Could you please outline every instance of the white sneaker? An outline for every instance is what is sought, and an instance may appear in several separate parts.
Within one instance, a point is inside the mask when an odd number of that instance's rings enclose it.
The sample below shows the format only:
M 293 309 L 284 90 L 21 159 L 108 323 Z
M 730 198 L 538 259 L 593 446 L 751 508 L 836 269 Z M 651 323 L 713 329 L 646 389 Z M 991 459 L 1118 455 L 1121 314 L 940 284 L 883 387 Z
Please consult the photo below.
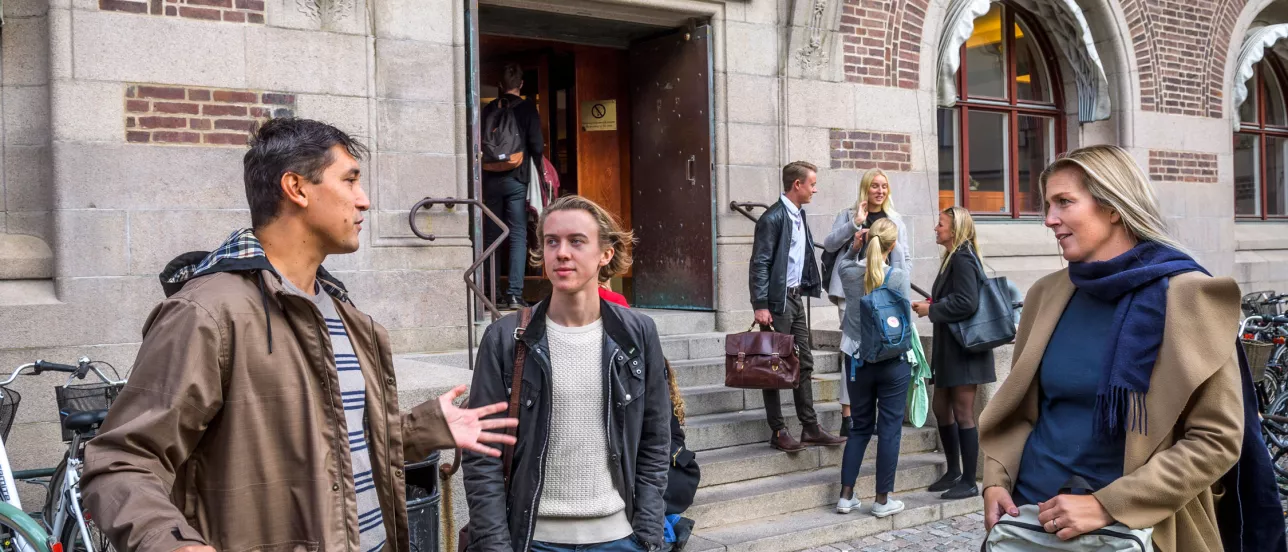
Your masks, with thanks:
M 847 498 L 839 498 L 837 504 L 837 512 L 841 514 L 847 514 L 854 510 L 860 509 L 861 501 L 856 498 L 845 499 Z
M 905 504 L 896 499 L 888 498 L 886 504 L 873 503 L 872 508 L 872 515 L 878 518 L 884 518 L 902 511 L 905 509 Z

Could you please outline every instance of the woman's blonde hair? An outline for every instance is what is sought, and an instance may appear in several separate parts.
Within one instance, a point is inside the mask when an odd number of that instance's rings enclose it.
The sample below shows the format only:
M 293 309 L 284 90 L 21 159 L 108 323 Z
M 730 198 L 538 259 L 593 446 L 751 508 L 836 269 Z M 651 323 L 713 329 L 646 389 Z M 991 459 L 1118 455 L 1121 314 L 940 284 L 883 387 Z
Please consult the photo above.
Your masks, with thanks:
M 859 185 L 858 196 L 852 212 L 858 213 L 864 205 L 868 203 L 869 191 L 872 183 L 877 176 L 885 177 L 889 188 L 889 178 L 883 170 L 879 168 L 871 168 L 866 171 L 862 177 Z M 888 217 L 897 214 L 893 205 L 892 190 L 887 194 L 882 206 L 882 210 Z
M 589 213 L 596 222 L 600 247 L 604 250 L 612 249 L 614 253 L 608 264 L 600 268 L 598 281 L 603 282 L 626 272 L 633 262 L 632 251 L 635 240 L 633 232 L 623 229 L 616 217 L 593 201 L 578 195 L 568 195 L 556 199 L 542 212 L 536 228 L 540 243 L 543 238 L 544 224 L 551 213 L 569 210 L 580 210 Z M 530 253 L 530 264 L 536 268 L 544 264 L 544 247 L 539 246 Z
M 876 221 L 868 231 L 866 249 L 865 295 L 885 283 L 886 257 L 894 248 L 898 235 L 897 226 L 888 217 Z
M 668 377 L 670 398 L 673 408 L 673 413 L 681 426 L 685 424 L 685 404 L 678 383 L 676 373 L 668 361 L 666 361 L 666 368 Z
M 939 271 L 941 273 L 946 269 L 952 256 L 958 251 L 963 244 L 969 243 L 978 259 L 982 262 L 982 254 L 979 248 L 975 227 L 971 213 L 965 208 L 958 206 L 953 206 L 941 211 L 950 217 L 953 239 L 952 245 L 945 250 Z
M 1120 215 L 1123 226 L 1136 241 L 1152 241 L 1183 251 L 1183 247 L 1171 237 L 1161 216 L 1155 189 L 1148 178 L 1133 157 L 1125 150 L 1117 146 L 1107 145 L 1096 145 L 1073 150 L 1047 167 L 1040 176 L 1040 188 L 1046 208 L 1045 193 L 1048 180 L 1053 174 L 1068 169 L 1076 170 L 1081 176 L 1080 180 L 1099 205 Z

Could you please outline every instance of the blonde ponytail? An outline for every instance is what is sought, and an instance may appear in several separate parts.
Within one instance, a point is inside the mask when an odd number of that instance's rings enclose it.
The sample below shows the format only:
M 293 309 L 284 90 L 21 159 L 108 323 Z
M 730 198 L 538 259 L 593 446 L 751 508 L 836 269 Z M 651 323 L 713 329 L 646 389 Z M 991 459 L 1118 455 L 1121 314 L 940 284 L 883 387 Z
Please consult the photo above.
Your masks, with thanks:
M 898 237 L 897 226 L 888 218 L 884 218 L 875 222 L 868 232 L 866 256 L 865 294 L 870 293 L 885 282 L 886 266 L 886 258 L 892 250 Z

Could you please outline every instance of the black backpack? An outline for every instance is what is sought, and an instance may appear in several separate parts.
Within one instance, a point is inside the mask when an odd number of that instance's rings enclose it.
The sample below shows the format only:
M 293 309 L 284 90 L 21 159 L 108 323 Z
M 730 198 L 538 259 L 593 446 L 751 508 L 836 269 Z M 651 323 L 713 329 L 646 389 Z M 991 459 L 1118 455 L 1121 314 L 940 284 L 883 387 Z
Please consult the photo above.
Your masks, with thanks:
M 520 167 L 524 161 L 524 138 L 513 110 L 522 100 L 517 101 L 503 96 L 494 102 L 495 108 L 488 112 L 483 122 L 481 137 L 483 169 L 492 172 L 505 172 Z
M 822 285 L 825 290 L 830 286 L 832 275 L 836 267 L 837 261 L 841 254 L 852 247 L 854 237 L 850 237 L 841 248 L 835 251 L 824 251 L 821 257 L 822 271 L 821 269 Z

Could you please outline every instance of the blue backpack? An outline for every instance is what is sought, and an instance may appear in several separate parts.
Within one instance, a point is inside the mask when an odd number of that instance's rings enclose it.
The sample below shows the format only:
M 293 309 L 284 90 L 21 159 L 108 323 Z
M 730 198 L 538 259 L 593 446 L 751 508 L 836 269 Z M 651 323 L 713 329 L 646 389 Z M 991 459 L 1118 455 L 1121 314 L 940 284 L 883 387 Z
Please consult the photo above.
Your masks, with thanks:
M 865 363 L 877 362 L 894 358 L 907 352 L 912 346 L 912 332 L 909 327 L 908 302 L 903 296 L 883 283 L 859 300 L 860 316 L 860 345 L 855 359 Z M 888 282 L 891 269 L 887 268 L 886 281 Z

